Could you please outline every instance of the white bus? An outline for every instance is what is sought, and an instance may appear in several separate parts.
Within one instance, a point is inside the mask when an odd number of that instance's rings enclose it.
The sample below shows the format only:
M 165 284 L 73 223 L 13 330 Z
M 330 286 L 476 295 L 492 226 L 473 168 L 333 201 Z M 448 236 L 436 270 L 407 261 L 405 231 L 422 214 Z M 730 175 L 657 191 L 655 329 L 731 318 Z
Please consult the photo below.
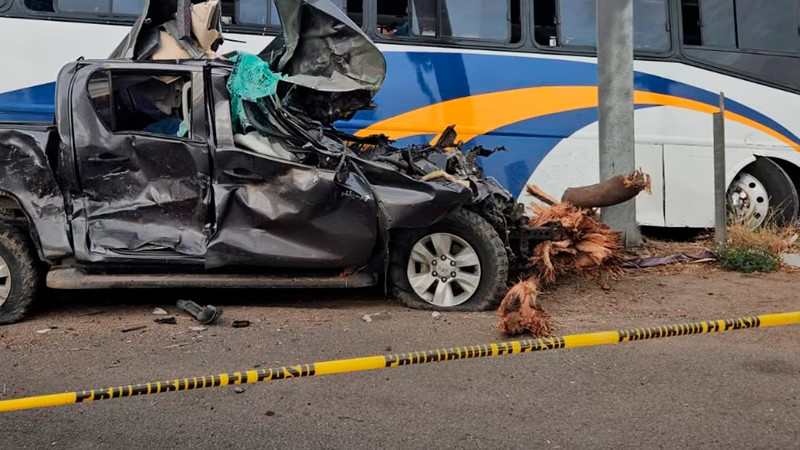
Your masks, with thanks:
M 389 71 L 382 91 L 375 97 L 376 110 L 361 112 L 339 127 L 360 134 L 383 133 L 407 143 L 429 141 L 448 125 L 456 124 L 461 139 L 488 147 L 503 145 L 508 150 L 483 160 L 484 170 L 527 202 L 524 186 L 530 182 L 557 196 L 567 187 L 592 183 L 598 180 L 595 0 L 333 0 L 376 41 L 386 56 Z M 665 227 L 706 227 L 713 226 L 712 113 L 717 111 L 719 91 L 727 94 L 727 174 L 731 211 L 759 224 L 773 207 L 789 221 L 798 218 L 800 175 L 800 0 L 634 0 L 636 164 L 653 177 L 653 195 L 637 198 L 637 221 L 642 225 Z M 141 0 L 0 0 L 0 41 L 4 43 L 0 87 L 0 121 L 53 121 L 53 80 L 63 63 L 80 58 L 105 58 L 123 38 L 145 1 Z M 258 52 L 281 30 L 271 0 L 223 0 L 226 43 L 221 50 Z

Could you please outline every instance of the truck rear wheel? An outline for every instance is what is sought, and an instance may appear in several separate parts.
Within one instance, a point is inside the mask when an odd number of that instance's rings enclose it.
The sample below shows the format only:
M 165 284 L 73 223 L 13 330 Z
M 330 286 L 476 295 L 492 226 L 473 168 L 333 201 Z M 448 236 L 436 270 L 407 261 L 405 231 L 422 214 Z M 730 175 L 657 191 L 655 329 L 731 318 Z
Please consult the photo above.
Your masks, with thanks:
M 508 259 L 504 245 L 497 233 L 487 221 L 474 213 L 462 210 L 443 219 L 427 229 L 399 232 L 393 240 L 389 277 L 393 298 L 410 308 L 449 311 L 481 311 L 496 307 L 507 285 L 508 271 Z
M 41 273 L 39 261 L 27 230 L 23 227 L 5 223 L 0 223 L 0 324 L 8 324 L 16 322 L 22 319 L 37 296 L 41 288 Z

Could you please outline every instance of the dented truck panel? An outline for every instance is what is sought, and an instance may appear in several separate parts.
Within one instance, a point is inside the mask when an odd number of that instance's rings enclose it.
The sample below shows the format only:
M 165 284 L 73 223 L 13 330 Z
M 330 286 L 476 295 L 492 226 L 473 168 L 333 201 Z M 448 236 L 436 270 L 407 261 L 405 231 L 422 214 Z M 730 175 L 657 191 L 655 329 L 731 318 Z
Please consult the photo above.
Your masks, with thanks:
M 431 225 L 458 208 L 470 202 L 472 195 L 471 191 L 463 185 L 456 183 L 436 183 L 422 182 L 402 174 L 393 168 L 366 161 L 360 159 L 359 163 L 361 170 L 372 185 L 374 192 L 380 203 L 386 217 L 386 229 L 415 228 L 423 228 Z
M 369 185 L 360 175 L 351 173 L 343 183 L 335 182 L 335 171 L 319 169 L 268 157 L 237 149 L 218 149 L 216 155 L 215 205 L 217 226 L 208 248 L 205 267 L 246 266 L 334 269 L 363 265 L 373 252 L 378 232 L 377 207 Z
M 32 238 L 37 245 L 41 257 L 46 260 L 54 261 L 72 255 L 72 248 L 70 243 L 63 196 L 54 176 L 46 155 L 48 141 L 54 133 L 52 127 L 18 127 L 14 129 L 0 129 L 0 193 L 9 195 L 17 201 L 30 221 Z
M 75 77 L 71 96 L 75 161 L 80 187 L 73 195 L 73 230 L 78 260 L 88 262 L 111 261 L 133 257 L 166 260 L 185 257 L 202 258 L 206 252 L 208 213 L 211 199 L 209 150 L 202 130 L 186 138 L 171 138 L 140 131 L 112 132 L 100 117 L 87 93 L 87 85 L 92 74 L 105 69 L 115 69 L 114 65 L 93 64 L 81 67 Z M 192 115 L 193 129 L 206 120 L 201 69 L 188 66 L 159 65 L 158 69 L 170 74 L 198 74 L 192 83 Z

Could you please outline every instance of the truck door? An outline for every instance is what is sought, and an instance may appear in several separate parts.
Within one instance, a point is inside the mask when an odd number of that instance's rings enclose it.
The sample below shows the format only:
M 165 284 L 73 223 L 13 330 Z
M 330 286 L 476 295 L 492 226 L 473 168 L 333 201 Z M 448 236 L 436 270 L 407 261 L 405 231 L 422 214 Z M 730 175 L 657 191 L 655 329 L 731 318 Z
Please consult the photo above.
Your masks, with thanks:
M 210 164 L 206 136 L 205 113 L 202 68 L 182 65 L 109 63 L 102 65 L 87 65 L 76 74 L 71 94 L 75 163 L 80 186 L 73 198 L 73 234 L 77 257 L 84 261 L 98 261 L 128 259 L 168 262 L 175 260 L 202 260 L 205 254 L 207 239 L 208 206 L 210 202 Z
M 372 255 L 378 240 L 378 212 L 376 200 L 366 180 L 359 174 L 352 172 L 341 182 L 336 181 L 336 173 L 285 158 L 286 154 L 262 154 L 235 142 L 231 129 L 231 116 L 224 74 L 212 74 L 212 79 L 217 143 L 215 153 L 214 193 L 216 218 L 215 231 L 209 243 L 206 268 L 241 266 L 271 267 L 293 269 L 339 269 L 364 265 Z

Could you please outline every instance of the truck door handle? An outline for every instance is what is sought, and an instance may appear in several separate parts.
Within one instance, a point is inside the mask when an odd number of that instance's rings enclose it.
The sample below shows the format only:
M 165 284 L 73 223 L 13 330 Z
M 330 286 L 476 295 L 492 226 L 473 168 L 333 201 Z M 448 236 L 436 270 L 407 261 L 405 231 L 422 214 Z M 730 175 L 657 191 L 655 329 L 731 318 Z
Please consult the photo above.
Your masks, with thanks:
M 237 168 L 233 169 L 229 169 L 222 171 L 225 175 L 238 180 L 254 182 L 252 181 L 263 181 L 263 177 L 247 169 L 243 168 Z
M 130 157 L 120 156 L 110 153 L 101 153 L 101 154 L 87 158 L 88 161 L 94 163 L 122 163 L 130 161 Z

